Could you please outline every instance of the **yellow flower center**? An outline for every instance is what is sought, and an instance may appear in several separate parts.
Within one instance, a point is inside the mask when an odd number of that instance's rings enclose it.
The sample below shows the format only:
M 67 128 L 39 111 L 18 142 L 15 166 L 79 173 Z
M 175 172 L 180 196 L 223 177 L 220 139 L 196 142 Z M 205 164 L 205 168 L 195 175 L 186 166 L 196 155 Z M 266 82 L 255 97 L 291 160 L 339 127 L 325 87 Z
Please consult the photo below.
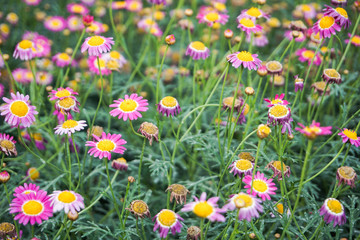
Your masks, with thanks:
M 354 36 L 351 40 L 352 43 L 355 44 L 360 44 L 360 37 L 358 36 Z
M 175 194 L 182 195 L 187 194 L 186 188 L 182 185 L 178 184 L 173 184 L 171 188 L 172 192 L 177 193 Z
M 205 218 L 212 214 L 214 210 L 212 206 L 205 201 L 204 202 L 200 202 L 196 204 L 193 210 L 193 211 L 198 217 Z
M 245 202 L 245 204 L 244 208 L 245 208 L 249 207 L 253 205 L 253 200 L 250 196 L 243 194 L 239 194 L 234 200 L 234 201 L 241 200 Z
M 150 26 L 154 25 L 155 23 L 156 22 L 149 18 L 145 20 L 145 23 Z
M 15 229 L 14 225 L 13 225 L 9 223 L 4 222 L 0 224 L 0 232 L 5 233 L 5 234 L 11 232 L 9 231 L 13 231 Z
M 44 208 L 43 204 L 35 200 L 28 200 L 22 207 L 22 209 L 25 215 L 29 215 L 34 216 L 38 215 L 42 212 Z
M 315 55 L 315 53 L 311 50 L 307 50 L 303 52 L 302 55 L 304 58 L 308 59 L 312 59 Z
M 65 121 L 62 125 L 62 128 L 68 129 L 73 128 L 77 126 L 78 126 L 78 122 L 74 120 L 69 120 Z
M 282 66 L 279 62 L 274 61 L 272 61 L 270 62 L 265 66 L 270 70 L 273 71 L 276 71 L 281 70 Z
M 237 161 L 236 164 L 236 168 L 242 170 L 248 170 L 252 168 L 252 163 L 248 160 L 245 159 L 241 159 Z
M 281 171 L 281 162 L 279 161 L 275 161 L 271 164 L 278 170 Z M 286 166 L 283 162 L 282 165 L 283 171 L 287 170 L 286 169 Z
M 0 30 L 4 33 L 6 34 L 9 33 L 10 29 L 8 25 L 6 24 L 1 24 L 0 26 Z
M 335 8 L 336 12 L 337 12 L 342 16 L 346 18 L 348 18 L 348 16 L 347 11 L 343 8 L 337 7 L 339 8 Z
M 0 145 L 1 147 L 6 149 L 9 150 L 13 150 L 15 148 L 15 144 L 12 142 L 8 140 L 0 140 Z
M 19 43 L 19 47 L 23 49 L 28 49 L 32 47 L 33 45 L 33 43 L 31 41 L 27 40 L 23 40 Z
M 127 99 L 122 102 L 121 103 L 119 107 L 123 112 L 131 112 L 136 110 L 138 106 L 137 102 L 131 99 Z
M 56 97 L 60 98 L 65 97 L 69 97 L 71 94 L 71 92 L 65 89 L 59 91 L 57 91 L 55 95 Z
M 99 59 L 99 64 L 98 63 L 96 58 L 95 61 L 95 65 L 98 69 L 98 65 L 100 65 L 101 70 L 102 69 L 106 67 L 106 64 L 104 60 L 103 59 Z
M 160 11 L 156 11 L 154 14 L 154 18 L 157 20 L 162 20 L 164 17 L 164 13 Z
M 158 220 L 162 225 L 170 227 L 171 226 L 176 222 L 176 216 L 174 212 L 169 210 L 163 210 L 158 216 Z
M 249 18 L 242 18 L 239 22 L 240 24 L 248 28 L 253 28 L 255 25 L 253 21 Z
M 29 107 L 28 106 L 25 102 L 18 100 L 16 101 L 15 101 L 11 104 L 10 109 L 11 113 L 17 116 L 18 117 L 23 117 L 27 115 L 29 111 Z
M 247 115 L 249 112 L 250 108 L 249 104 L 246 103 L 244 107 L 244 115 Z
M 138 201 L 134 203 L 132 207 L 133 211 L 139 214 L 141 214 L 145 213 L 148 209 L 147 205 L 142 201 Z
M 335 19 L 331 16 L 325 16 L 321 18 L 319 24 L 322 29 L 326 29 L 329 28 L 334 25 L 335 21 Z
M 283 117 L 287 115 L 288 114 L 288 110 L 287 107 L 286 107 L 282 105 L 274 105 L 276 106 L 272 106 L 269 110 L 271 115 L 277 117 Z
M 97 148 L 102 151 L 109 151 L 107 152 L 114 150 L 116 145 L 110 140 L 106 139 L 102 140 L 100 140 L 97 144 Z
M 340 76 L 340 74 L 334 69 L 325 69 L 324 71 L 327 76 L 334 78 L 339 78 Z
M 253 17 L 256 17 L 257 18 L 262 16 L 262 13 L 261 12 L 258 8 L 252 7 L 247 11 L 247 14 Z
M 345 129 L 343 132 L 343 134 L 344 134 L 349 138 L 353 140 L 357 140 L 358 139 L 357 134 L 354 130 Z
M 148 134 L 153 135 L 155 135 L 158 131 L 157 127 L 154 124 L 150 123 L 146 123 L 142 125 L 142 130 Z
M 222 11 L 226 10 L 226 5 L 222 3 L 218 2 L 216 2 L 215 1 L 214 6 L 218 11 Z
M 110 57 L 115 59 L 119 59 L 121 55 L 120 54 L 119 52 L 115 51 L 111 51 L 110 53 Z
M 117 61 L 115 60 L 110 60 L 106 63 L 106 67 L 111 70 L 115 70 L 119 68 L 119 65 Z M 101 62 L 100 64 L 100 68 L 102 68 L 101 66 Z
M 301 11 L 307 12 L 311 11 L 311 7 L 309 5 L 305 4 L 303 4 L 301 8 L 303 10 Z
M 255 180 L 253 181 L 253 185 L 252 185 L 254 190 L 256 190 L 258 192 L 262 192 L 262 193 L 267 191 L 268 190 L 268 186 L 267 185 L 264 181 L 260 180 Z
M 191 43 L 191 47 L 199 51 L 203 51 L 207 48 L 205 46 L 202 42 L 198 41 L 193 42 Z
M 87 45 L 94 46 L 101 46 L 105 41 L 102 37 L 98 36 L 94 36 L 90 38 L 87 43 L 89 44 Z
M 353 179 L 356 174 L 355 173 L 354 169 L 350 167 L 344 166 L 340 168 L 339 171 L 338 171 L 341 176 L 342 177 L 348 179 Z
M 337 213 L 337 214 L 342 212 L 342 206 L 340 202 L 338 200 L 334 199 L 330 199 L 329 201 L 328 199 L 327 205 L 331 212 L 332 211 L 333 213 Z
M 53 19 L 50 24 L 54 27 L 56 27 L 60 25 L 61 23 L 59 20 Z
M 247 62 L 253 61 L 254 59 L 251 54 L 252 53 L 250 53 L 246 51 L 242 51 L 237 54 L 237 58 L 242 61 Z
M 220 18 L 218 13 L 214 12 L 211 12 L 205 15 L 205 19 L 211 22 L 215 22 L 216 21 Z
M 223 104 L 228 107 L 231 107 L 233 103 L 234 102 L 234 106 L 236 106 L 240 104 L 240 101 L 237 99 L 235 99 L 235 103 L 234 101 L 234 97 L 228 97 L 223 99 Z
M 276 206 L 276 209 L 278 213 L 283 214 L 284 212 L 284 205 L 282 203 L 278 203 Z
M 63 108 L 66 108 L 67 109 L 75 105 L 75 101 L 71 98 L 69 97 L 67 97 L 59 101 L 58 105 Z
M 320 90 L 324 90 L 326 86 L 326 83 L 323 81 L 319 82 L 317 82 L 315 83 L 315 87 L 319 89 Z M 329 86 L 328 89 L 329 91 Z
M 36 168 L 32 167 L 31 169 L 30 167 L 28 174 L 29 172 L 30 179 L 34 181 L 34 180 L 38 179 L 40 174 L 38 170 Z
M 177 101 L 174 97 L 168 96 L 166 97 L 164 97 L 161 102 L 162 102 L 162 106 L 163 105 L 166 107 L 175 107 L 177 105 Z
M 280 99 L 275 99 L 271 101 L 271 104 L 281 104 L 284 102 Z
M 310 134 L 311 135 L 317 136 L 315 135 L 320 132 L 321 132 L 321 129 L 318 127 L 312 126 L 314 127 L 305 127 L 304 131 Z
M 58 55 L 58 58 L 65 61 L 69 61 L 70 59 L 69 55 L 65 53 L 62 53 Z
M 77 4 L 73 5 L 72 10 L 74 13 L 83 13 L 81 12 L 85 9 L 80 5 Z
M 119 158 L 115 160 L 118 162 L 123 163 L 127 163 L 127 161 L 123 158 Z
M 74 194 L 68 191 L 65 191 L 61 192 L 58 196 L 58 200 L 64 203 L 70 203 L 76 200 L 76 198 Z
M 32 135 L 33 139 L 36 141 L 42 141 L 43 139 L 41 133 L 35 133 L 33 134 Z

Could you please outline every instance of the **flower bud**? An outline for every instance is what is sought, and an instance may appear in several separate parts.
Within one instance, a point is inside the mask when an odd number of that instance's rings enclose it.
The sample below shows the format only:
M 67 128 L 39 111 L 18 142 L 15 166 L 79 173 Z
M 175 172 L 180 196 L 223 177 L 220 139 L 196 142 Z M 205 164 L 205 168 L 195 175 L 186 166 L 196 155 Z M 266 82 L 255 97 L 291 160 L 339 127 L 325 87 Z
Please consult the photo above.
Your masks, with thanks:
M 250 96 L 254 95 L 255 92 L 253 88 L 251 87 L 246 87 L 245 90 L 245 95 L 246 93 L 249 97 Z
M 193 14 L 193 10 L 191 9 L 187 9 L 185 10 L 185 14 L 187 17 L 191 17 Z
M 268 136 L 271 132 L 271 130 L 267 125 L 261 124 L 258 126 L 257 135 L 260 139 L 264 139 L 264 138 L 268 137 Z
M 224 32 L 224 34 L 225 38 L 230 39 L 234 36 L 232 35 L 234 35 L 232 30 L 230 29 L 226 29 Z
M 128 182 L 133 183 L 135 182 L 135 178 L 131 176 L 128 177 Z
M 169 46 L 175 44 L 176 40 L 173 34 L 166 36 L 165 41 Z
M 4 171 L 0 173 L 0 183 L 5 183 L 9 181 L 10 179 L 10 174 L 6 171 Z
M 87 27 L 91 26 L 94 20 L 94 17 L 90 15 L 85 15 L 87 16 L 83 16 L 83 23 L 85 27 Z
M 250 233 L 249 236 L 250 239 L 255 239 L 256 236 L 255 233 Z
M 79 214 L 77 212 L 73 213 L 70 211 L 69 211 L 67 215 L 68 219 L 72 221 L 74 221 L 78 219 Z

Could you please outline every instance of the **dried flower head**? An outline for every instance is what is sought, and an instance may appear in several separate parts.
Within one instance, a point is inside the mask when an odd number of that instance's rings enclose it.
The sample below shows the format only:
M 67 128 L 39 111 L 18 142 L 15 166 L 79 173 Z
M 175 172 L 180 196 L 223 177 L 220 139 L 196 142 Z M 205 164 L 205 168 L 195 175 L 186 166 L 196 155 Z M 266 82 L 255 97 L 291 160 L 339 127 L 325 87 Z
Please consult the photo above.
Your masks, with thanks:
M 268 73 L 274 75 L 280 75 L 282 73 L 283 69 L 283 67 L 281 63 L 277 61 L 270 61 L 266 63 L 266 66 L 265 64 Z
M 133 214 L 134 214 L 136 218 L 141 217 L 139 218 L 144 218 L 146 217 L 151 218 L 150 212 L 148 206 L 144 201 L 140 200 L 135 200 L 133 201 L 132 201 L 129 208 L 125 208 L 128 210 Z
M 177 204 L 181 204 L 186 203 L 186 197 L 188 193 L 190 193 L 186 187 L 180 184 L 172 184 L 165 190 L 171 192 L 170 198 L 170 202 L 172 202 L 173 198 L 175 198 Z
M 232 38 L 234 34 L 232 30 L 230 29 L 226 29 L 224 32 L 224 37 L 228 39 L 231 39 Z
M 4 154 L 8 156 L 13 156 L 11 155 L 17 156 L 17 152 L 15 144 L 16 142 L 17 141 L 13 140 L 13 136 L 10 137 L 10 136 L 6 134 L 1 134 L 0 132 L 0 152 L 6 153 Z
M 195 226 L 192 226 L 187 229 L 187 238 L 185 239 L 190 240 L 199 240 L 200 238 L 201 233 L 201 229 L 199 227 Z
M 158 140 L 158 135 L 159 131 L 157 126 L 151 123 L 147 122 L 143 122 L 138 130 L 138 132 L 142 132 L 140 133 L 149 140 L 149 144 L 152 145 L 153 139 L 154 138 L 157 142 Z
M 344 166 L 339 168 L 338 168 L 336 176 L 339 182 L 338 184 L 341 185 L 342 183 L 347 185 L 351 186 L 351 188 L 355 187 L 355 182 L 357 178 L 357 176 L 355 171 L 352 167 Z
M 239 99 L 234 99 L 234 97 L 227 97 L 225 98 L 224 98 L 222 102 L 223 106 L 223 109 L 227 110 L 227 109 L 231 110 L 232 108 L 232 107 L 239 112 L 240 112 L 241 108 L 241 105 L 242 107 L 244 101 L 242 99 L 238 98 Z
M 245 159 L 250 161 L 253 162 L 255 161 L 255 157 L 252 156 L 250 152 L 242 152 L 238 155 L 239 159 Z
M 280 161 L 272 161 L 265 167 L 272 169 L 274 173 L 273 178 L 278 177 L 278 180 L 282 180 L 282 171 L 284 176 L 285 177 L 289 177 L 291 172 L 290 171 L 290 167 L 286 165 Z
M 123 157 L 113 160 L 111 165 L 114 169 L 118 170 L 121 170 L 126 171 L 128 169 L 128 165 L 126 160 Z
M 311 88 L 314 88 L 314 93 L 319 93 L 319 95 L 323 95 L 325 90 L 326 84 L 326 82 L 322 81 L 318 81 L 320 82 L 316 82 L 311 85 Z M 329 85 L 326 89 L 325 95 L 329 95 L 330 93 L 331 88 Z
M 3 239 L 10 239 L 6 237 L 10 237 L 12 240 L 15 236 L 16 238 L 16 230 L 14 225 L 10 223 L 6 222 L 2 222 L 1 224 L 0 222 L 0 238 Z
M 333 83 L 340 84 L 342 81 L 340 73 L 335 69 L 324 69 L 322 76 L 323 80 L 327 83 Z

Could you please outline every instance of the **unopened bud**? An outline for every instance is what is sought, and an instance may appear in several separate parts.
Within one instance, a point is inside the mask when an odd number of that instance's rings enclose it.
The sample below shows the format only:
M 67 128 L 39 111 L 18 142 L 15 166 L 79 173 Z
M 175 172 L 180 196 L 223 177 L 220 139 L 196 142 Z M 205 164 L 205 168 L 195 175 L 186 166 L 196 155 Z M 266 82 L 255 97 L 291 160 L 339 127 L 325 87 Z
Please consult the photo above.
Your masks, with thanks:
M 246 93 L 249 97 L 250 96 L 254 95 L 255 92 L 253 88 L 251 87 L 246 87 L 245 90 L 245 95 Z
M 135 178 L 131 176 L 128 177 L 128 182 L 133 183 L 135 182 Z
M 70 211 L 69 211 L 67 215 L 69 220 L 74 221 L 78 219 L 79 214 L 77 212 L 73 213 Z

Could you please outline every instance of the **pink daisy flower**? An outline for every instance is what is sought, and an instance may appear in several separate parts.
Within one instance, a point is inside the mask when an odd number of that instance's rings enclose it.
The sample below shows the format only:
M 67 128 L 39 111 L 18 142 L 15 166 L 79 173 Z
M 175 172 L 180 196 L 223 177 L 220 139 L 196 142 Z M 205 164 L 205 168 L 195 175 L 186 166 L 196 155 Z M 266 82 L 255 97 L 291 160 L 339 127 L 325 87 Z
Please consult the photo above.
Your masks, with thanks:
M 68 87 L 64 88 L 61 87 L 56 90 L 52 90 L 49 95 L 49 99 L 50 101 L 55 100 L 62 99 L 60 98 L 68 97 L 76 95 L 78 95 L 79 94 L 72 89 Z
M 89 12 L 88 8 L 83 5 L 84 4 L 76 3 L 68 3 L 66 7 L 68 12 L 74 14 L 87 15 Z
M 348 35 L 351 39 L 346 39 L 345 42 L 347 45 L 349 42 L 350 40 L 352 45 L 353 44 L 355 46 L 359 47 L 360 45 L 360 35 L 355 35 L 351 38 L 351 33 L 348 33 Z
M 38 71 L 36 74 L 36 82 L 40 85 L 47 85 L 51 84 L 51 83 L 53 79 L 53 77 L 51 73 L 44 71 Z
M 118 10 L 125 9 L 126 7 L 126 1 L 113 1 L 111 6 L 113 10 Z
M 111 116 L 116 117 L 118 116 L 118 119 L 123 119 L 123 121 L 126 121 L 127 119 L 131 120 L 135 120 L 143 116 L 139 113 L 141 112 L 145 112 L 149 109 L 145 106 L 148 106 L 148 100 L 144 99 L 140 96 L 135 93 L 134 93 L 129 96 L 125 94 L 125 99 L 123 99 L 119 98 L 118 100 L 114 100 L 114 103 L 109 106 L 116 108 L 112 110 L 111 109 L 110 114 Z
M 91 6 L 93 6 L 95 4 L 96 0 L 81 0 L 82 3 L 90 7 Z
M 67 26 L 66 21 L 63 17 L 59 16 L 51 16 L 53 17 L 48 17 L 44 22 L 44 27 L 49 30 L 55 32 L 59 32 L 64 30 Z
M 241 65 L 245 68 L 249 69 L 250 70 L 254 69 L 255 71 L 261 64 L 261 60 L 260 60 L 256 57 L 259 55 L 255 54 L 251 54 L 250 52 L 244 51 L 240 51 L 242 52 L 236 52 L 227 56 L 228 61 L 231 62 L 233 67 L 237 68 L 241 66 Z
M 103 75 L 107 75 L 111 74 L 111 70 L 108 68 L 105 60 L 102 56 L 101 54 L 98 56 L 90 56 L 87 61 L 88 63 L 89 68 L 92 73 L 96 73 L 94 74 L 100 75 L 99 66 L 100 65 L 101 74 Z M 99 57 L 99 63 L 98 65 L 97 57 Z
M 38 113 L 35 106 L 30 105 L 29 95 L 24 96 L 24 95 L 17 92 L 16 95 L 13 93 L 11 93 L 11 99 L 9 99 L 5 97 L 3 97 L 3 101 L 7 104 L 0 106 L 1 116 L 5 116 L 5 120 L 9 125 L 17 127 L 20 124 L 26 128 L 31 126 L 31 125 L 35 120 L 35 116 L 33 116 L 39 114 Z
M 51 47 L 50 40 L 44 36 L 37 34 L 36 34 L 32 40 L 35 45 L 35 47 L 36 51 L 35 56 L 39 58 L 49 56 L 51 52 Z
M 198 41 L 194 41 L 189 44 L 186 50 L 186 51 L 185 55 L 188 56 L 192 57 L 193 61 L 194 60 L 204 59 L 204 60 L 210 56 L 210 51 L 202 42 Z
M 246 34 L 246 42 L 250 43 L 251 42 L 253 45 L 258 47 L 262 47 L 266 46 L 269 42 L 267 37 L 264 31 L 261 31 L 254 34 L 252 41 L 252 43 L 251 40 L 251 35 Z
M 203 192 L 200 197 L 200 199 L 194 196 L 194 198 L 195 202 L 192 202 L 184 205 L 184 207 L 180 210 L 183 212 L 187 212 L 191 211 L 196 215 L 201 218 L 206 218 L 213 222 L 214 221 L 225 222 L 225 217 L 220 214 L 226 211 L 219 208 L 218 207 L 217 201 L 219 200 L 219 197 L 213 197 L 206 200 L 206 196 L 207 196 L 206 192 Z
M 34 57 L 36 52 L 35 45 L 32 41 L 28 40 L 23 40 L 17 44 L 14 51 L 13 56 L 13 57 L 17 59 L 19 58 L 22 60 L 26 60 L 24 61 L 30 60 Z
M 178 102 L 176 98 L 170 96 L 166 96 L 168 97 L 165 97 L 161 100 L 160 100 L 159 104 L 156 104 L 158 112 L 162 114 L 162 115 L 166 115 L 168 118 L 170 114 L 171 115 L 174 116 L 173 117 L 177 115 L 181 112 L 181 109 Z
M 297 11 L 301 12 L 303 15 L 305 19 L 312 19 L 316 17 L 316 10 L 312 5 L 308 4 L 299 4 L 301 5 L 296 5 L 298 6 L 294 9 Z
M 83 44 L 82 43 L 81 52 L 89 51 L 88 52 L 89 56 L 100 56 L 101 53 L 105 53 L 110 51 L 111 49 L 111 45 L 114 45 L 114 42 L 112 37 L 107 38 L 102 36 L 95 35 L 95 36 L 90 37 L 86 38 Z
M 126 2 L 126 9 L 131 12 L 139 12 L 142 8 L 143 6 L 142 1 L 136 0 L 125 0 Z
M 13 156 L 17 156 L 17 152 L 15 144 L 16 142 L 17 141 L 13 140 L 14 138 L 14 137 L 9 135 L 0 133 L 0 152 L 2 152 L 6 154 L 4 155 L 10 156 L 15 155 Z
M 291 123 L 293 120 L 291 117 L 291 109 L 288 107 L 284 105 L 280 104 L 274 104 L 273 106 L 269 107 L 268 112 L 268 118 L 267 125 L 271 125 L 274 126 L 278 125 L 282 125 L 282 133 L 285 133 L 287 130 L 290 135 L 292 132 L 291 127 Z
M 295 88 L 295 92 L 300 91 L 302 91 L 304 87 L 304 81 L 303 79 L 298 77 L 298 75 L 296 75 L 294 76 L 295 80 L 295 84 L 294 82 Z
M 256 24 L 255 25 L 255 20 L 252 18 L 239 18 L 241 19 L 236 19 L 238 20 L 238 24 L 237 28 L 239 28 L 243 31 L 246 32 L 247 35 L 249 35 L 252 33 L 250 32 L 256 33 L 262 31 L 262 27 L 260 25 Z
M 56 66 L 63 68 L 69 65 L 70 65 L 71 59 L 71 57 L 66 53 L 59 53 L 55 54 L 52 58 L 53 63 L 54 62 Z
M 313 64 L 317 65 L 318 67 L 321 63 L 321 59 L 319 53 L 315 56 L 315 51 L 306 49 L 307 48 L 301 48 L 303 49 L 299 49 L 296 51 L 296 55 L 299 56 L 299 61 L 301 62 L 305 62 L 307 61 L 309 66 L 310 66 L 313 58 L 314 58 Z
M 85 120 L 76 121 L 69 119 L 71 120 L 67 120 L 63 123 L 54 128 L 55 132 L 55 134 L 61 135 L 66 134 L 69 136 L 71 136 L 71 134 L 77 132 L 75 131 L 80 131 L 84 129 L 87 125 Z
M 247 185 L 243 188 L 249 189 L 247 191 L 248 194 L 252 194 L 254 196 L 258 195 L 264 202 L 266 199 L 270 200 L 270 195 L 276 195 L 275 190 L 276 192 L 277 188 L 273 182 L 273 179 L 269 179 L 265 178 L 264 174 L 259 172 L 258 172 L 254 175 L 254 179 L 252 182 L 252 176 L 248 175 L 244 177 L 243 182 Z M 252 186 L 252 191 L 251 188 L 251 184 Z
M 346 6 L 347 4 L 347 0 L 331 0 L 331 3 L 335 6 Z
M 207 25 L 211 27 L 215 23 L 220 23 L 221 25 L 225 25 L 229 18 L 229 15 L 225 14 L 222 14 L 216 11 L 200 11 L 196 17 L 199 21 L 199 23 L 207 23 Z
M 251 18 L 255 20 L 263 17 L 267 19 L 269 19 L 269 15 L 264 13 L 263 11 L 258 8 L 254 7 L 249 8 L 251 9 L 246 9 L 241 11 L 241 13 L 237 18 L 238 20 L 245 17 Z
M 122 134 L 112 134 L 103 132 L 101 138 L 93 134 L 93 138 L 97 141 L 87 141 L 85 146 L 89 146 L 92 147 L 88 152 L 91 156 L 98 157 L 101 159 L 105 157 L 106 158 L 111 159 L 111 152 L 113 152 L 123 154 L 126 149 L 126 148 L 121 145 L 123 145 L 127 143 L 124 139 L 121 139 Z
M 263 208 L 261 204 L 261 200 L 251 195 L 244 193 L 240 192 L 239 194 L 235 194 L 230 196 L 230 199 L 229 199 L 227 204 L 223 206 L 224 211 L 225 210 L 235 210 L 238 206 L 239 208 L 239 212 L 238 217 L 240 221 L 245 219 L 249 222 L 250 222 L 252 218 L 258 218 L 259 216 L 259 212 L 263 212 Z
M 297 124 L 303 128 L 296 128 L 294 129 L 302 133 L 307 137 L 310 139 L 314 139 L 318 136 L 323 135 L 331 135 L 332 133 L 331 131 L 332 127 L 330 126 L 324 127 L 320 127 L 320 123 L 313 121 L 311 125 L 309 126 L 304 126 L 303 124 L 299 123 Z
M 27 195 L 31 193 L 35 194 L 36 195 L 38 191 L 39 193 L 40 187 L 32 183 L 24 183 L 24 186 L 20 186 L 16 187 L 13 194 L 16 198 L 20 195 L 24 194 Z
M 50 206 L 53 207 L 53 213 L 63 210 L 66 214 L 70 212 L 74 214 L 85 208 L 84 204 L 84 200 L 82 196 L 79 194 L 74 192 L 74 191 L 65 190 L 63 191 L 55 191 L 51 194 L 50 195 L 49 194 L 51 203 Z
M 327 5 L 325 5 L 326 9 L 323 10 L 325 16 L 329 16 L 334 17 L 336 21 L 340 26 L 341 27 L 348 28 L 351 24 L 351 22 L 348 16 L 348 15 L 347 11 L 343 8 L 339 7 L 335 8 L 335 9 Z
M 67 17 L 67 28 L 71 31 L 78 31 L 83 29 L 84 27 L 82 18 L 78 16 L 74 15 Z
M 86 32 L 93 34 L 94 34 L 98 35 L 104 33 L 105 31 L 104 27 L 102 23 L 97 21 L 93 21 L 90 26 L 86 28 Z
M 268 107 L 271 107 L 276 104 L 280 104 L 285 106 L 289 104 L 290 103 L 286 100 L 284 100 L 285 95 L 283 92 L 280 96 L 277 94 L 275 95 L 275 99 L 271 100 L 267 98 L 263 99 L 270 104 L 266 106 Z
M 299 36 L 295 38 L 295 41 L 298 42 L 302 42 L 306 40 L 306 37 L 302 31 L 298 31 L 299 35 Z M 287 39 L 291 41 L 294 38 L 292 32 L 294 31 L 288 30 L 290 31 L 285 31 L 284 35 Z
M 315 34 L 319 32 L 321 38 L 329 38 L 332 36 L 330 35 L 335 35 L 337 30 L 338 32 L 342 29 L 341 28 L 336 22 L 335 18 L 327 15 L 328 16 L 324 16 L 321 18 L 313 25 L 312 29 Z
M 69 97 L 64 97 L 60 99 L 57 100 L 55 104 L 55 109 L 60 113 L 69 115 L 71 111 L 78 112 L 79 112 L 79 108 L 77 107 L 81 104 L 77 101 L 76 97 L 71 96 Z
M 31 6 L 35 6 L 40 4 L 41 0 L 23 0 L 23 3 L 24 1 L 27 5 Z
M 35 195 L 32 191 L 28 194 L 21 194 L 17 195 L 17 197 L 13 199 L 10 205 L 10 214 L 19 213 L 15 216 L 14 220 L 19 220 L 20 224 L 26 225 L 30 222 L 31 225 L 34 225 L 36 223 L 41 224 L 43 220 L 48 220 L 52 215 L 53 209 L 50 205 L 50 201 L 46 191 L 39 190 Z
M 343 143 L 345 143 L 349 141 L 351 145 L 356 145 L 354 146 L 359 147 L 360 145 L 360 137 L 358 137 L 356 132 L 354 130 L 350 130 L 350 129 L 345 128 L 339 133 L 338 133 L 342 138 Z
M 106 53 L 102 55 L 104 60 L 107 62 L 110 61 L 116 61 L 118 65 L 119 68 L 122 68 L 127 62 L 127 61 L 121 53 L 115 50 L 112 51 L 108 53 Z
M 148 0 L 148 2 L 152 4 L 161 5 L 161 4 L 166 5 L 166 0 Z
M 239 159 L 235 161 L 228 167 L 231 168 L 230 173 L 233 173 L 235 177 L 237 174 L 240 178 L 244 176 L 251 175 L 252 175 L 254 164 L 250 161 L 246 159 Z
M 153 222 L 155 219 L 155 224 L 153 230 L 154 231 L 158 230 L 159 228 L 160 238 L 166 238 L 168 234 L 168 233 L 171 229 L 171 233 L 175 236 L 176 232 L 180 233 L 181 231 L 182 225 L 180 221 L 184 221 L 184 219 L 174 212 L 174 211 L 166 209 L 162 209 L 158 214 L 156 214 L 152 220 Z
M 334 198 L 327 198 L 319 211 L 320 215 L 320 216 L 324 216 L 324 221 L 329 225 L 332 221 L 333 223 L 333 228 L 337 225 L 343 225 L 346 223 L 346 219 L 345 210 L 343 206 L 340 201 Z

